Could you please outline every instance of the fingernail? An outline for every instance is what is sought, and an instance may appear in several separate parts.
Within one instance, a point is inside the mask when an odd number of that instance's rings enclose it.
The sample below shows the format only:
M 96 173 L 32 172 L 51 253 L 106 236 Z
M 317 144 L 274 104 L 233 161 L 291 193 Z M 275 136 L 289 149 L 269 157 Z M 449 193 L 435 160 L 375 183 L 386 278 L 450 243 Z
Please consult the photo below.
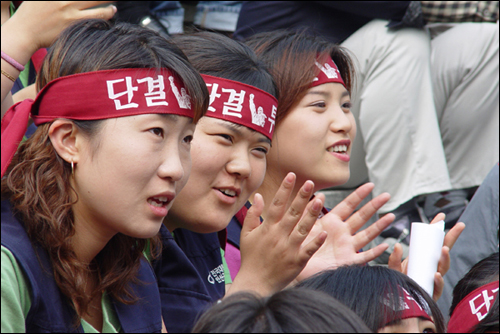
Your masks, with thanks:
M 294 173 L 288 173 L 285 179 L 286 182 L 290 184 L 293 183 L 294 175 Z
M 312 182 L 308 181 L 304 184 L 304 191 L 307 192 L 311 192 L 313 188 L 313 186 Z
M 317 199 L 315 201 L 314 199 L 313 205 L 312 207 L 314 211 L 319 211 L 321 207 L 321 201 Z

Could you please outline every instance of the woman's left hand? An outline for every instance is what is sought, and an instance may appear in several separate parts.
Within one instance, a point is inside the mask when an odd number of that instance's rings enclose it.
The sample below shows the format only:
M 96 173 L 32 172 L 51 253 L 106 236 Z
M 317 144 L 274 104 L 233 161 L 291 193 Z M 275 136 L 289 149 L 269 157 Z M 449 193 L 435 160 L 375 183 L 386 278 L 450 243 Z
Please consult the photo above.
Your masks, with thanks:
M 396 217 L 392 214 L 388 214 L 382 217 L 369 227 L 359 233 L 355 233 L 390 199 L 389 193 L 384 193 L 374 198 L 360 209 L 355 214 L 351 215 L 356 208 L 370 193 L 374 187 L 374 183 L 367 183 L 358 188 L 322 218 L 318 219 L 309 235 L 310 239 L 318 233 L 322 231 L 327 231 L 328 235 L 326 240 L 322 247 L 313 255 L 304 269 L 297 277 L 298 282 L 303 280 L 321 271 L 328 269 L 334 269 L 340 266 L 356 264 L 364 264 L 378 257 L 388 248 L 387 244 L 383 243 L 369 250 L 358 252 L 382 232 Z
M 437 271 L 434 276 L 434 286 L 433 299 L 437 301 L 443 293 L 444 285 L 444 281 L 443 277 L 450 268 L 450 255 L 449 253 L 456 241 L 466 226 L 463 222 L 457 222 L 453 228 L 449 230 L 444 239 L 440 259 L 439 259 Z M 397 271 L 407 274 L 408 266 L 408 257 L 402 262 L 403 251 L 402 247 L 398 242 L 394 247 L 393 253 L 389 256 L 388 267 Z M 438 213 L 430 223 L 433 224 L 445 219 L 445 213 Z

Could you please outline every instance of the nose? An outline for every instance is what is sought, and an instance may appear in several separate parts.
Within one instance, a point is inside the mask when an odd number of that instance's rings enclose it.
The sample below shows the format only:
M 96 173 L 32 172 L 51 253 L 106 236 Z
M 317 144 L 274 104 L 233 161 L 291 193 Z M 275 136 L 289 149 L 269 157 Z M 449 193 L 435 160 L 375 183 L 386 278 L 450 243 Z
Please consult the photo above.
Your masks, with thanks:
M 240 148 L 235 151 L 231 158 L 226 165 L 226 169 L 229 174 L 235 175 L 239 178 L 248 178 L 251 174 L 251 167 L 249 153 L 246 148 Z
M 338 132 L 349 133 L 355 126 L 354 122 L 353 117 L 349 117 L 350 113 L 345 113 L 343 109 L 339 106 L 335 106 L 331 111 L 330 130 L 337 133 Z
M 158 174 L 161 178 L 165 179 L 169 179 L 175 182 L 182 180 L 185 174 L 185 173 L 189 173 L 191 166 L 191 159 L 189 153 L 185 154 L 185 152 L 180 151 L 178 146 L 176 149 L 165 150 L 164 157 L 162 164 L 158 167 Z

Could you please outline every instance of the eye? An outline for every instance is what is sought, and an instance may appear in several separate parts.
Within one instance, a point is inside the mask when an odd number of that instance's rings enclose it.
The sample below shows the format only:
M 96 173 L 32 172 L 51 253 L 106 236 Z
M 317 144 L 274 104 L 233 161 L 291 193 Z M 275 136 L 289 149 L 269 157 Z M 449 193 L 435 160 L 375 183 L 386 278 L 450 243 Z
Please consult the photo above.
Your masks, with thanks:
M 425 328 L 423 331 L 423 333 L 435 333 L 434 329 L 430 328 Z
M 326 103 L 323 101 L 317 101 L 319 102 L 312 103 L 311 106 L 313 107 L 322 108 L 326 108 Z
M 151 132 L 157 136 L 159 136 L 163 137 L 164 132 L 162 128 L 153 128 L 149 130 Z
M 344 102 L 346 103 L 342 104 L 342 109 L 347 109 L 349 112 L 352 106 L 352 103 L 350 102 Z
M 264 147 L 257 147 L 253 150 L 255 155 L 262 158 L 266 157 L 267 153 L 268 153 L 268 149 Z
M 219 134 L 217 135 L 232 143 L 233 141 L 232 137 L 230 135 L 224 134 Z
M 183 142 L 188 143 L 186 144 L 191 144 L 192 140 L 193 140 L 193 136 L 191 135 L 187 135 L 189 136 L 184 137 Z

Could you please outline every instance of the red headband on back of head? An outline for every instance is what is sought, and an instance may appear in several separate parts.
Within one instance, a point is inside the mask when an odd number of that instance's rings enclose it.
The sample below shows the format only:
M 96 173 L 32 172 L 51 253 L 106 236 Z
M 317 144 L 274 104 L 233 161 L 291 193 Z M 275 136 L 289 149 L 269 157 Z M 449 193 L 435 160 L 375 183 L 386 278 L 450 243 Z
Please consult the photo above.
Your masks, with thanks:
M 17 103 L 10 108 L 2 120 L 1 125 L 1 172 L 2 178 L 26 130 L 30 115 L 37 126 L 60 118 L 75 120 L 96 120 L 129 116 L 143 114 L 173 114 L 193 118 L 194 114 L 191 108 L 191 98 L 187 93 L 182 82 L 169 69 L 139 68 L 129 69 L 109 70 L 81 73 L 57 78 L 48 83 L 38 94 L 34 101 L 30 99 Z
M 238 82 L 208 75 L 202 75 L 207 85 L 210 95 L 210 105 L 205 116 L 216 118 L 243 125 L 258 132 L 271 139 L 273 134 L 277 107 L 277 100 L 270 94 L 253 86 Z
M 428 305 L 426 301 L 422 298 L 417 301 L 402 287 L 398 286 L 400 299 L 398 305 L 392 305 L 392 298 L 389 296 L 383 300 L 383 304 L 385 308 L 385 326 L 390 323 L 396 320 L 401 319 L 405 319 L 418 317 L 423 318 L 429 321 L 434 322 L 430 315 L 430 310 Z M 391 317 L 396 314 L 397 318 L 395 320 Z
M 448 323 L 448 333 L 464 333 L 471 332 L 488 313 L 496 298 L 497 298 L 499 287 L 499 282 L 498 280 L 482 286 L 469 293 L 455 308 Z

